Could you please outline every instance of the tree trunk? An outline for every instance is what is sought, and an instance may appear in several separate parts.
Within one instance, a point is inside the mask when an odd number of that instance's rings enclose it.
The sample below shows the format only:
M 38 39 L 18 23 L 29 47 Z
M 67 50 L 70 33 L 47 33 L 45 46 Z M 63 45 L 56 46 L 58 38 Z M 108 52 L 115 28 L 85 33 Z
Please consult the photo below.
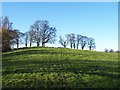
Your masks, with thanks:
M 17 38 L 17 50 L 19 47 L 19 40 Z
M 30 40 L 30 48 L 32 44 L 32 37 Z
M 89 48 L 90 52 L 91 50 L 91 45 Z
M 75 48 L 75 42 L 74 44 L 74 50 Z
M 78 48 L 78 43 L 77 45 L 77 50 Z
M 72 47 L 72 42 L 71 44 L 71 49 Z
M 66 48 L 66 45 L 64 45 L 64 48 Z
M 45 47 L 45 43 L 43 41 L 42 43 L 42 47 Z
M 17 42 L 17 50 L 19 48 L 19 44 Z
M 30 43 L 30 48 L 31 46 L 31 41 Z
M 39 47 L 39 42 L 37 42 L 37 47 Z
M 82 51 L 84 49 L 83 45 L 82 47 Z
M 27 48 L 27 43 L 25 45 Z

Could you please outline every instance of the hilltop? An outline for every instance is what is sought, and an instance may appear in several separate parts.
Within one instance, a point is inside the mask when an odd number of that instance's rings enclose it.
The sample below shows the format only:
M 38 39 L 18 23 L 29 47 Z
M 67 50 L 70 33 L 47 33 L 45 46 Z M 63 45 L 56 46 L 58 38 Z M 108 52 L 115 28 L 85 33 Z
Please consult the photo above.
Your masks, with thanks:
M 10 88 L 8 87 L 17 88 L 119 88 L 118 85 L 118 53 L 112 53 L 100 52 L 84 50 L 77 50 L 65 48 L 46 48 L 32 47 L 34 48 L 29 48 L 16 50 L 2 53 L 3 59 L 2 58 L 3 68 L 2 66 L 3 72 L 3 84 L 3 88 Z

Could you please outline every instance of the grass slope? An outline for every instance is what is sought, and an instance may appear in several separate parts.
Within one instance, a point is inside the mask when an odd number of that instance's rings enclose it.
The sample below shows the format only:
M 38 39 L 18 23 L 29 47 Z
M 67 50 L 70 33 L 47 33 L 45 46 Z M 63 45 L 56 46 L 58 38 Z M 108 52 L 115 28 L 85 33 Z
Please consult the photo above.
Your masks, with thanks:
M 2 54 L 3 58 L 2 61 L 3 65 L 2 69 L 3 69 L 2 73 L 3 75 L 2 80 L 3 88 L 52 88 L 119 88 L 118 81 L 119 81 L 118 72 L 118 54 L 116 53 L 108 53 L 91 51 L 83 50 L 85 51 L 79 50 L 68 49 L 62 48 L 28 48 L 26 49 L 22 49 L 4 53 Z

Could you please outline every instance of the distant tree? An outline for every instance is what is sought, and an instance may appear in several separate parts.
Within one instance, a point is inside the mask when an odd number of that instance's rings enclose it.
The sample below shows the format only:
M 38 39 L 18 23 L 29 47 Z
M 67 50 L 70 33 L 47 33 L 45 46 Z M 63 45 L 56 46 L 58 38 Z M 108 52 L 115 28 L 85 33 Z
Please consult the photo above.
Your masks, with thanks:
M 117 50 L 116 53 L 119 53 L 120 51 L 120 50 Z
M 75 50 L 76 45 L 75 47 L 75 43 L 73 45 Z
M 70 33 L 72 34 L 67 34 L 67 39 L 69 43 L 71 48 L 74 47 L 75 50 L 75 46 L 76 38 L 74 33 Z
M 107 49 L 105 49 L 104 52 L 109 52 L 109 50 Z
M 49 22 L 47 20 L 43 20 L 42 22 L 41 20 L 41 35 L 42 43 L 42 47 L 45 47 L 45 43 L 54 43 L 56 39 L 55 40 L 56 35 L 56 31 L 57 31 L 55 27 L 50 27 Z
M 114 50 L 112 49 L 110 49 L 109 52 L 114 52 Z
M 2 29 L 2 51 L 7 51 L 11 50 L 12 45 L 17 44 L 18 45 L 17 32 L 14 30 L 8 30 Z
M 30 48 L 32 44 L 34 39 L 34 35 L 35 33 L 33 29 L 33 28 L 32 24 L 30 27 L 30 31 L 29 32 L 28 31 L 29 35 L 30 46 Z
M 0 28 L 0 51 L 2 51 L 2 28 Z
M 80 40 L 82 36 L 83 35 L 77 34 L 77 39 L 76 37 L 77 45 L 77 50 L 79 45 L 80 44 Z
M 54 43 L 55 42 L 56 32 L 57 31 L 55 27 L 50 27 L 49 22 L 46 20 L 38 20 L 34 23 L 33 27 L 32 27 L 35 33 L 34 34 L 34 41 L 36 41 L 38 47 L 41 41 L 42 43 L 42 47 L 45 47 L 45 43 Z
M 0 26 L 6 30 L 12 30 L 12 25 L 13 23 L 9 21 L 9 19 L 6 15 L 5 17 L 1 17 L 0 20 Z
M 67 38 L 63 38 L 61 35 L 59 38 L 60 39 L 59 42 L 62 46 L 64 46 L 65 49 L 68 44 Z
M 12 29 L 12 23 L 10 22 L 8 17 L 6 16 L 1 18 L 0 19 L 0 28 L 2 35 L 2 51 L 7 51 L 11 50 L 11 46 L 14 42 L 12 41 L 15 39 L 14 35 L 14 31 Z
M 18 38 L 17 42 L 18 40 L 17 44 L 19 44 L 17 46 L 18 48 L 20 44 L 23 44 L 24 34 L 24 33 L 19 31 L 17 32 L 18 36 Z
M 21 38 L 25 35 L 23 33 L 16 29 L 14 31 L 14 38 L 15 36 L 14 42 L 17 46 L 17 50 L 19 48 L 19 44 L 23 41 L 22 40 Z
M 24 33 L 25 45 L 26 48 L 28 45 L 29 35 L 28 31 Z
M 10 44 L 11 42 L 11 48 L 13 46 L 12 50 L 13 48 L 14 50 L 14 45 L 16 45 L 17 44 L 18 46 L 17 41 L 17 36 L 18 38 L 17 30 L 11 30 L 13 31 L 9 32 L 10 36 L 14 39 L 11 39 Z
M 89 50 L 91 50 L 95 48 L 96 46 L 95 47 L 95 42 L 94 38 L 90 37 L 89 39 L 88 37 L 88 46 Z
M 87 36 L 81 36 L 80 41 L 81 49 L 83 50 L 88 43 L 88 39 Z
M 11 41 L 9 32 L 11 32 L 3 28 L 2 29 L 2 51 L 9 51 L 11 48 L 11 42 L 10 44 Z
M 41 36 L 41 30 L 40 25 L 41 27 L 41 22 L 42 21 L 39 20 L 35 21 L 31 28 L 34 32 L 34 38 L 33 38 L 35 43 L 37 44 L 37 47 L 40 46 Z

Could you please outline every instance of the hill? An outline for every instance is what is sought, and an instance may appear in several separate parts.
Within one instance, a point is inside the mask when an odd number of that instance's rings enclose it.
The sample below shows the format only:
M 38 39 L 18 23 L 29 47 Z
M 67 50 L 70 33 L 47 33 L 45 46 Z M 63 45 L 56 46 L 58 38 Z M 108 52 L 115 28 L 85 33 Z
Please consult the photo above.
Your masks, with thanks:
M 3 58 L 2 59 L 3 68 L 2 75 L 3 73 L 2 80 L 3 88 L 53 88 L 119 88 L 118 83 L 119 79 L 118 74 L 118 53 L 109 53 L 92 51 L 82 50 L 76 50 L 64 48 L 39 48 L 35 47 L 33 48 L 28 48 L 24 49 L 16 50 L 9 52 L 2 53 Z

